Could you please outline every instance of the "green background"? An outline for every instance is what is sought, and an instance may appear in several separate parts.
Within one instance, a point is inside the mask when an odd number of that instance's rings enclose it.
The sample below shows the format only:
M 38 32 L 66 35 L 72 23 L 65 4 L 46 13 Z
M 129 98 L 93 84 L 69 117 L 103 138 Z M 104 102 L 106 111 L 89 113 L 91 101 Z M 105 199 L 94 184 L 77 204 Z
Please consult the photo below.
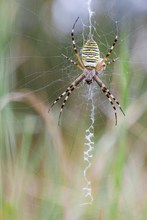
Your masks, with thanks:
M 88 198 L 84 197 L 82 189 L 85 185 L 83 171 L 86 165 L 83 159 L 83 155 L 85 139 L 85 130 L 90 126 L 90 117 L 91 103 L 88 99 L 88 87 L 82 83 L 73 93 L 64 109 L 59 126 L 58 125 L 58 118 L 62 100 L 48 113 L 49 106 L 73 81 L 81 72 L 74 66 L 62 57 L 62 52 L 76 60 L 72 47 L 70 32 L 75 19 L 80 16 L 76 29 L 76 40 L 79 51 L 83 44 L 83 38 L 87 39 L 88 27 L 84 26 L 84 33 L 82 23 L 88 25 L 88 11 L 84 5 L 83 1 L 47 1 L 43 0 L 19 1 L 9 1 L 0 0 L 0 7 L 0 220 L 21 220 L 25 219 L 32 220 L 62 220 L 82 219 L 109 220 L 147 220 L 147 214 L 147 117 L 146 113 L 147 101 L 146 85 L 147 81 L 147 42 L 147 3 L 135 1 L 125 1 L 121 3 L 117 1 L 101 1 L 92 3 L 92 8 L 95 12 L 93 19 L 93 35 L 100 48 L 101 56 L 105 55 L 111 46 L 116 32 L 115 21 L 117 21 L 119 39 L 111 58 L 119 58 L 115 63 L 108 67 L 102 78 L 110 90 L 119 100 L 125 112 L 125 118 L 118 109 L 118 125 L 115 127 L 114 113 L 107 99 L 95 84 L 94 89 L 95 110 L 94 137 L 95 144 L 91 161 L 92 165 L 87 174 L 88 178 L 91 182 L 93 201 L 92 205 L 80 205 L 81 203 L 88 202 Z M 63 5 L 71 10 L 62 10 Z M 60 7 L 56 12 L 54 4 Z M 60 18 L 55 21 L 55 14 Z M 80 9 L 85 11 L 80 14 Z

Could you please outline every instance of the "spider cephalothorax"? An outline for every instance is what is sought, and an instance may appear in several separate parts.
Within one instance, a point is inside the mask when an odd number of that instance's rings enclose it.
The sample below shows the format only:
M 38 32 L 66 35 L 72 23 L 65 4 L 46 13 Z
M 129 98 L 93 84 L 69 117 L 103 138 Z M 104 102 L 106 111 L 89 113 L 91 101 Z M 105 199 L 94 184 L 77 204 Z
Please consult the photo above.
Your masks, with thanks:
M 84 44 L 81 57 L 80 57 L 78 52 L 76 48 L 74 36 L 74 29 L 75 25 L 78 20 L 78 17 L 73 26 L 71 34 L 73 47 L 74 50 L 79 63 L 78 63 L 74 61 L 70 58 L 63 54 L 64 57 L 78 68 L 82 70 L 82 74 L 67 88 L 65 92 L 64 92 L 55 100 L 51 106 L 51 108 L 64 96 L 66 97 L 65 98 L 61 107 L 60 111 L 59 120 L 61 115 L 61 114 L 67 100 L 71 93 L 77 86 L 83 80 L 89 85 L 94 81 L 99 85 L 103 93 L 105 94 L 113 108 L 115 115 L 116 125 L 117 123 L 117 114 L 115 105 L 117 105 L 120 109 L 124 115 L 125 115 L 119 103 L 119 102 L 111 93 L 107 88 L 100 78 L 101 73 L 102 74 L 106 67 L 108 65 L 115 61 L 116 59 L 111 60 L 107 62 L 107 59 L 111 53 L 117 41 L 117 34 L 112 45 L 110 49 L 104 58 L 101 58 L 99 48 L 97 44 L 93 39 L 92 37 Z

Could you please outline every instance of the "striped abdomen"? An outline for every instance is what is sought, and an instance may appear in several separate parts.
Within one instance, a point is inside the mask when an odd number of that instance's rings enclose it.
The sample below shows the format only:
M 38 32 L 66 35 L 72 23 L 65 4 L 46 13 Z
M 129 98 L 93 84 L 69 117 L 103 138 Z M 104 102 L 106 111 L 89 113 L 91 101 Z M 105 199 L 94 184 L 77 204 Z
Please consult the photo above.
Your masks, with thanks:
M 100 54 L 98 46 L 96 42 L 92 39 L 91 39 L 87 41 L 84 46 L 82 50 L 82 59 L 83 63 L 86 68 L 95 68 L 100 57 Z

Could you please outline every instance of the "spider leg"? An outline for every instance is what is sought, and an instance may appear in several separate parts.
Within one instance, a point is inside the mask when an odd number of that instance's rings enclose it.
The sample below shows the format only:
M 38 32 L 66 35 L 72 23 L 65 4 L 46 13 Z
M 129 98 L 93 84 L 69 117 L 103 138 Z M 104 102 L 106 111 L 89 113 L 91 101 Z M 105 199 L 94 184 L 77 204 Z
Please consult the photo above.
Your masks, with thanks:
M 94 77 L 94 79 L 100 87 L 104 94 L 105 94 L 109 101 L 112 106 L 112 107 L 114 110 L 116 123 L 114 124 L 117 125 L 117 115 L 116 108 L 113 102 L 113 101 L 117 104 L 121 111 L 124 115 L 125 117 L 125 114 L 121 107 L 120 103 L 119 102 L 110 92 L 105 85 L 100 79 L 97 75 L 94 75 L 93 79 Z
M 68 92 L 66 92 L 66 96 L 61 107 L 59 115 L 58 126 L 60 121 L 60 120 L 63 109 L 70 95 L 81 81 L 86 77 L 84 76 L 86 75 L 82 74 L 70 85 L 72 86 L 68 87 L 68 89 L 66 91 L 68 90 Z
M 59 115 L 58 124 L 59 125 L 60 124 L 60 120 L 62 112 L 67 100 L 68 100 L 69 97 L 71 93 L 74 89 L 74 87 L 72 87 L 71 90 L 70 89 L 68 93 L 66 93 L 66 96 L 61 107 Z
M 105 62 L 112 52 L 115 46 L 118 39 L 118 38 L 117 34 L 112 45 L 110 49 L 106 55 L 102 60 L 101 63 Z
M 114 61 L 118 60 L 118 58 L 114 58 L 116 59 L 113 59 L 109 61 L 108 61 L 104 64 L 109 65 L 111 65 L 109 64 L 116 62 Z
M 65 100 L 62 105 L 61 108 L 60 113 L 60 117 L 62 112 L 62 111 L 66 102 L 68 98 L 66 98 L 66 97 L 70 95 L 70 94 L 77 86 L 85 77 L 85 75 L 83 72 L 70 86 L 66 89 L 67 90 L 63 92 L 52 104 L 49 110 L 48 109 L 48 113 L 54 105 L 64 96 L 66 95 L 65 99 Z
M 77 22 L 79 18 L 80 17 L 78 17 L 75 22 L 73 26 L 71 34 L 73 47 L 75 53 L 79 62 L 84 69 L 84 65 L 79 55 L 78 51 L 76 47 L 74 35 L 74 29 Z
M 48 111 L 49 113 L 51 109 L 64 95 L 66 95 L 66 94 L 69 90 L 69 88 L 67 88 L 67 90 L 60 95 L 52 104 Z
M 84 70 L 82 66 L 81 68 L 81 65 L 77 64 L 75 61 L 63 54 L 62 54 L 66 59 L 79 68 L 79 69 Z

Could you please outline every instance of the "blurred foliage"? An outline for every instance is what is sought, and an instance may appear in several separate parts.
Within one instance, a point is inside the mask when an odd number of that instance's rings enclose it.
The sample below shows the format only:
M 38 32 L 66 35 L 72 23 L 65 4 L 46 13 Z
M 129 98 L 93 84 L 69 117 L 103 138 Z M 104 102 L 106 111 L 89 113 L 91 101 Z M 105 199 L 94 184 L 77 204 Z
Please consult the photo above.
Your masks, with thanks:
M 91 106 L 86 95 L 88 89 L 82 85 L 74 92 L 62 115 L 61 126 L 58 126 L 58 118 L 60 103 L 48 114 L 49 105 L 57 96 L 61 94 L 80 72 L 61 56 L 62 52 L 74 58 L 69 29 L 69 34 L 59 31 L 54 22 L 52 7 L 53 1 L 39 1 L 35 0 L 27 1 L 8 1 L 0 0 L 0 58 L 1 62 L 0 69 L 0 163 L 1 167 L 0 178 L 0 220 L 21 220 L 25 219 L 36 220 L 60 219 L 69 220 L 75 219 L 120 220 L 126 219 L 147 220 L 147 176 L 146 172 L 147 162 L 147 118 L 146 113 L 147 101 L 146 82 L 147 84 L 146 42 L 147 28 L 146 23 L 147 17 L 145 12 L 132 11 L 128 15 L 124 9 L 128 7 L 120 8 L 117 0 L 117 16 L 122 16 L 121 23 L 118 22 L 119 36 L 119 42 L 112 57 L 118 56 L 119 60 L 107 70 L 104 76 L 104 80 L 110 89 L 119 99 L 125 110 L 125 118 L 119 113 L 118 126 L 114 126 L 113 110 L 101 92 L 96 87 L 95 98 L 95 146 L 92 160 L 92 166 L 88 172 L 88 177 L 91 181 L 94 200 L 92 205 L 80 206 L 81 202 L 86 202 L 82 190 L 85 184 L 83 175 L 84 165 L 83 158 L 85 131 L 89 125 L 89 114 Z M 111 18 L 111 13 L 107 14 L 105 8 L 95 15 L 95 40 L 100 42 L 100 47 L 102 54 L 106 54 L 115 36 L 114 23 Z M 83 35 L 82 28 L 78 33 L 79 23 L 76 33 L 76 40 L 78 48 L 82 47 Z M 115 14 L 113 6 L 110 11 Z

